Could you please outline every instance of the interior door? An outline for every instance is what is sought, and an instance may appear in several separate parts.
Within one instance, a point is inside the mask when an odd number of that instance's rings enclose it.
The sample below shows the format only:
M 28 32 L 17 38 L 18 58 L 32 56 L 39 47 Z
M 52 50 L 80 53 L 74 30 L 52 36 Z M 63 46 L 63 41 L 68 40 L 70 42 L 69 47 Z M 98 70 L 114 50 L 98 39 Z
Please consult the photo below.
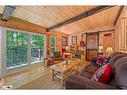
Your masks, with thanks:
M 98 53 L 99 40 L 99 36 L 98 32 L 93 32 L 95 33 L 86 33 L 86 59 L 88 62 L 91 58 L 92 57 L 97 57 Z

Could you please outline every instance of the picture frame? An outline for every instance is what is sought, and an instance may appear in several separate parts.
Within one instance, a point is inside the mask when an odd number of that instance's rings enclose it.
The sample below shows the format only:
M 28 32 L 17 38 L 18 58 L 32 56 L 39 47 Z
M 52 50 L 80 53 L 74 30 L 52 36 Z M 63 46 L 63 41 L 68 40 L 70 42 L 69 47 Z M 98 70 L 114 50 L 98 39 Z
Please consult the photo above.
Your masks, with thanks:
M 68 38 L 63 36 L 62 37 L 62 45 L 63 47 L 68 45 Z
M 76 45 L 77 43 L 77 36 L 72 36 L 72 45 Z

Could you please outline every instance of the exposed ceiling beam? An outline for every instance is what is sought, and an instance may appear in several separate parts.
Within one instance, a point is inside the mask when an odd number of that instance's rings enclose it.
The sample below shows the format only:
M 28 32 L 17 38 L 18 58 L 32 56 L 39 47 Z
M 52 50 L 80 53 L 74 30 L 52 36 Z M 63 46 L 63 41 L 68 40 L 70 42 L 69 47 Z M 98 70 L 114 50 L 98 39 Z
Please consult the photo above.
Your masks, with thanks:
M 122 12 L 124 8 L 124 6 L 120 6 L 120 8 L 118 12 L 117 16 L 114 22 L 114 26 L 115 26 Z
M 72 23 L 85 18 L 87 17 L 95 14 L 103 11 L 110 8 L 115 7 L 113 6 L 99 6 L 95 8 L 90 9 L 92 10 L 85 11 L 85 12 L 78 15 L 69 19 L 57 24 L 57 25 L 52 26 L 47 29 L 47 31 L 49 31 L 53 29 L 58 28 L 65 25 Z

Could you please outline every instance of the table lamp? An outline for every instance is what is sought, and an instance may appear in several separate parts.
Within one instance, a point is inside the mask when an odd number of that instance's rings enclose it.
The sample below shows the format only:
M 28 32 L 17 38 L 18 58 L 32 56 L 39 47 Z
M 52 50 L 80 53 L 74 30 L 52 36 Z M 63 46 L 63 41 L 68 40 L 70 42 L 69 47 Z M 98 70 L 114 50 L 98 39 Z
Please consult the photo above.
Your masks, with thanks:
M 106 55 L 110 55 L 114 52 L 113 51 L 112 47 L 109 47 L 104 51 L 108 54 Z
M 66 52 L 69 52 L 69 47 L 67 45 L 65 48 Z

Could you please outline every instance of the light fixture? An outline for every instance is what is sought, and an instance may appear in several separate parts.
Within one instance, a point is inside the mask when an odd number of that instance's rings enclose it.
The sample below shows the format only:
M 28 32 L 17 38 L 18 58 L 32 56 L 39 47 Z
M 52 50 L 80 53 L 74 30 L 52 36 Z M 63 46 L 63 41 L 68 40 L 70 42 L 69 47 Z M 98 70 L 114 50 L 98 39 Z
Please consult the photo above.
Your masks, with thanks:
M 106 47 L 108 48 L 104 51 L 109 55 L 113 53 L 113 51 L 112 47 Z
M 1 20 L 6 21 L 7 21 L 12 14 L 16 7 L 17 6 L 12 6 L 9 5 L 5 6 L 5 7 L 1 17 Z

